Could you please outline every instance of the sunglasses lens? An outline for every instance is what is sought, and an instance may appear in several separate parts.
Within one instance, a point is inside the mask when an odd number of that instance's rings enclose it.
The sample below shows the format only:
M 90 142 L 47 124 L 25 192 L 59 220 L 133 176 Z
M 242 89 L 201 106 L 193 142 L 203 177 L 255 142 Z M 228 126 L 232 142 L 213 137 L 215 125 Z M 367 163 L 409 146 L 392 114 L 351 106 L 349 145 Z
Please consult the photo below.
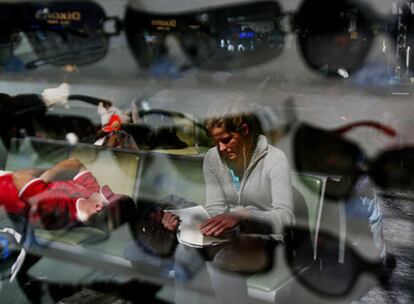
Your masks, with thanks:
M 11 45 L 9 43 L 5 43 L 5 44 L 0 43 L 0 66 L 2 66 L 7 58 L 9 58 L 12 54 Z
M 185 49 L 194 62 L 205 68 L 218 69 L 224 68 L 228 69 L 248 66 L 266 61 L 278 55 L 282 51 L 283 45 L 283 35 L 281 31 L 279 20 L 281 16 L 280 8 L 274 3 L 264 3 L 262 4 L 248 5 L 220 10 L 216 10 L 206 14 L 199 14 L 194 18 L 200 20 L 200 30 L 189 35 L 182 40 Z M 205 25 L 206 30 L 202 30 Z
M 332 133 L 308 126 L 302 125 L 297 130 L 294 141 L 294 154 L 296 167 L 299 171 L 317 173 L 341 179 L 343 182 L 338 183 L 333 187 L 327 187 L 326 191 L 326 195 L 331 197 L 338 198 L 348 195 L 352 189 L 352 180 L 356 173 L 356 166 L 360 160 L 362 153 L 359 148 L 347 141 Z
M 36 54 L 38 59 L 30 64 L 29 67 L 33 67 L 47 63 L 51 63 L 59 66 L 69 64 L 80 65 L 93 62 L 103 57 L 107 51 L 108 40 L 102 28 L 102 24 L 105 20 L 106 16 L 102 8 L 93 2 L 81 1 L 83 2 L 62 2 L 43 4 L 31 3 L 29 8 L 23 10 L 23 19 L 25 23 L 24 30 Z
M 172 232 L 163 227 L 161 223 L 153 220 L 141 220 L 133 224 L 130 224 L 130 228 L 138 246 L 148 252 L 155 255 L 164 257 L 172 255 L 174 251 L 177 244 L 175 233 Z
M 280 7 L 274 2 L 261 2 L 261 3 L 242 5 L 177 16 L 161 16 L 149 15 L 137 12 L 131 8 L 127 9 L 126 22 L 126 29 L 130 45 L 139 63 L 144 67 L 154 64 L 163 55 L 167 53 L 167 49 L 164 38 L 172 34 L 180 43 L 187 56 L 198 66 L 208 69 L 228 69 L 249 66 L 263 62 L 275 57 L 280 53 L 283 47 L 284 38 L 280 23 L 281 14 Z
M 317 260 L 312 259 L 313 252 L 309 250 L 309 242 L 302 242 L 303 238 L 295 239 L 293 247 L 289 242 L 288 247 L 289 251 L 287 257 L 288 262 L 293 271 L 297 272 L 299 281 L 307 287 L 317 292 L 327 296 L 340 296 L 345 294 L 350 290 L 357 275 L 360 271 L 359 262 L 356 256 L 349 249 L 345 253 L 345 261 L 342 263 L 338 261 L 339 245 L 339 240 L 333 237 L 321 233 L 318 238 L 317 251 Z M 299 229 L 295 231 L 295 235 L 303 235 L 307 231 Z M 294 248 L 294 250 L 289 249 Z
M 148 68 L 167 55 L 167 50 L 165 45 L 164 45 L 166 34 L 177 26 L 177 22 L 176 18 L 162 18 L 139 13 L 130 8 L 127 8 L 125 19 L 125 25 L 127 38 L 129 46 L 135 58 L 141 67 Z M 165 32 L 161 31 L 162 26 L 160 24 L 159 31 L 157 31 L 157 23 L 164 24 Z
M 412 173 L 414 169 L 414 150 L 409 148 L 395 151 L 389 151 L 384 153 L 378 158 L 373 167 L 372 172 L 373 175 L 377 184 L 383 188 L 393 188 L 403 190 L 414 190 L 414 179 Z
M 0 65 L 4 59 L 8 57 L 12 54 L 13 48 L 18 41 L 18 37 L 17 33 L 20 31 L 21 25 L 20 25 L 17 17 L 19 5 L 13 4 L 0 3 L 0 29 L 1 27 L 0 36 Z
M 301 51 L 306 62 L 312 69 L 320 71 L 327 74 L 336 75 L 342 75 L 341 71 L 348 74 L 356 70 L 361 66 L 365 56 L 369 50 L 374 33 L 372 27 L 373 22 L 369 17 L 369 13 L 363 10 L 361 6 L 356 4 L 351 0 L 341 0 L 337 1 L 325 0 L 307 0 L 302 5 L 295 19 L 296 25 L 299 32 L 298 38 L 301 47 Z

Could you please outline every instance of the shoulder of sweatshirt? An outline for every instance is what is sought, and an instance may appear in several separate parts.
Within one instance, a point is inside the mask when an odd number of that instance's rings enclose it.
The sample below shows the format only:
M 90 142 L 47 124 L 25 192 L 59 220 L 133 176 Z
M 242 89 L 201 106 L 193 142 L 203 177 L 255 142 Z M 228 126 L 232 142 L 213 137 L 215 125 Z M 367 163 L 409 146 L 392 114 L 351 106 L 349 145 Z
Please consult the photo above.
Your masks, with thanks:
M 204 163 L 208 162 L 209 164 L 216 163 L 220 161 L 220 157 L 218 151 L 216 147 L 212 147 L 214 148 L 210 148 L 205 154 L 204 157 Z
M 276 147 L 269 145 L 268 148 L 267 155 L 271 161 L 283 161 L 287 163 L 288 163 L 288 161 L 287 157 L 284 152 Z

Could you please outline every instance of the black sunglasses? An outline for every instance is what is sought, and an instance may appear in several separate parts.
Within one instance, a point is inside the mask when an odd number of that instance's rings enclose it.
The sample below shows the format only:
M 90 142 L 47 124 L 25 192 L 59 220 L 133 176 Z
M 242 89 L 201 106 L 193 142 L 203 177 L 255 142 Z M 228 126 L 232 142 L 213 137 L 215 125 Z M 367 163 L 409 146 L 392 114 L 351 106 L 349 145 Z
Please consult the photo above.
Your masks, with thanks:
M 287 229 L 287 235 L 295 236 L 285 238 L 286 246 L 286 257 L 288 265 L 296 275 L 298 281 L 308 288 L 317 293 L 330 297 L 339 297 L 347 295 L 352 289 L 358 278 L 363 273 L 369 273 L 374 275 L 378 279 L 381 284 L 386 285 L 390 277 L 390 272 L 383 262 L 379 257 L 372 260 L 368 260 L 360 255 L 351 244 L 346 243 L 344 248 L 342 257 L 339 256 L 339 239 L 332 235 L 322 232 L 318 233 L 317 246 L 317 258 L 314 260 L 311 242 L 307 241 L 309 233 L 307 229 L 295 227 Z
M 283 47 L 283 35 L 279 19 L 283 16 L 279 6 L 276 2 L 265 1 L 260 3 L 223 7 L 223 8 L 185 14 L 175 15 L 148 14 L 144 12 L 137 11 L 130 7 L 127 7 L 125 18 L 125 27 L 127 38 L 133 54 L 142 67 L 149 67 L 167 54 L 167 49 L 164 43 L 167 35 L 174 34 L 180 41 L 188 57 L 198 66 L 205 68 L 217 69 L 222 68 L 226 69 L 247 66 L 268 60 L 280 53 Z
M 166 37 L 172 34 L 177 38 L 186 54 L 195 65 L 208 69 L 227 69 L 245 67 L 264 62 L 278 56 L 283 50 L 286 32 L 284 24 L 285 17 L 289 17 L 291 30 L 297 33 L 300 49 L 304 60 L 310 68 L 328 75 L 337 75 L 343 73 L 350 73 L 360 68 L 369 50 L 376 33 L 386 29 L 394 33 L 396 29 L 393 21 L 386 22 L 381 18 L 376 16 L 368 6 L 354 0 L 305 0 L 296 13 L 284 13 L 277 1 L 267 1 L 227 6 L 181 14 L 153 14 L 136 10 L 131 5 L 127 7 L 125 18 L 125 29 L 130 47 L 139 64 L 147 69 L 167 54 L 168 50 L 165 44 Z
M 22 39 L 22 34 L 26 34 L 34 53 L 18 55 L 25 68 L 34 68 L 46 64 L 61 66 L 69 64 L 78 65 L 88 64 L 99 60 L 107 53 L 109 36 L 118 34 L 120 28 L 118 19 L 113 17 L 107 17 L 101 6 L 91 1 L 69 1 L 65 2 L 37 1 L 39 2 L 11 3 L 0 3 L 0 24 L 2 28 L 0 39 L 0 63 L 5 66 L 9 58 L 13 57 L 17 47 Z M 114 23 L 114 32 L 106 32 L 107 23 Z
M 379 155 L 373 160 L 369 160 L 358 145 L 353 142 L 342 137 L 341 135 L 354 127 L 363 126 L 370 126 L 390 136 L 396 136 L 395 130 L 378 123 L 369 121 L 361 121 L 363 122 L 354 123 L 335 130 L 325 130 L 303 124 L 299 126 L 294 136 L 293 149 L 294 147 L 294 159 L 297 170 L 301 171 L 318 173 L 340 179 L 335 186 L 327 187 L 325 195 L 330 198 L 339 199 L 345 198 L 351 194 L 356 181 L 360 175 L 365 174 L 369 175 L 378 186 L 384 189 L 414 190 L 414 179 L 412 173 L 414 169 L 414 147 L 398 147 L 384 152 Z

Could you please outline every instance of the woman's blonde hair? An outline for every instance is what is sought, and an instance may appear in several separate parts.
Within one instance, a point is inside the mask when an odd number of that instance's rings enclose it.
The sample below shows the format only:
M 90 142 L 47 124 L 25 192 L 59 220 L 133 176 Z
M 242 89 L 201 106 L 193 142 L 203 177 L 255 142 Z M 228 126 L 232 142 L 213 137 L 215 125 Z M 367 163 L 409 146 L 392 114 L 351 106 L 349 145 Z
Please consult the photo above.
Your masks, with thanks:
M 234 92 L 228 97 L 214 104 L 209 110 L 208 117 L 205 121 L 206 128 L 210 133 L 213 128 L 223 128 L 227 131 L 232 132 L 241 132 L 244 124 L 248 125 L 251 134 L 255 138 L 262 133 L 262 130 L 260 122 L 256 115 L 251 111 L 244 101 L 245 100 L 243 96 Z

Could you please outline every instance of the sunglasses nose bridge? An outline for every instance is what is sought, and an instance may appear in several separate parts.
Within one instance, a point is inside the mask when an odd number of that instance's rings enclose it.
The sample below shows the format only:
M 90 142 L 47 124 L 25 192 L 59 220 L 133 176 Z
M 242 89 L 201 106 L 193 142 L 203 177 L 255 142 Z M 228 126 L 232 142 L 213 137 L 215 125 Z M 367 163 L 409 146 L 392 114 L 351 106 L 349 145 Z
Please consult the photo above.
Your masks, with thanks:
M 291 33 L 293 33 L 294 32 L 296 28 L 295 13 L 293 12 L 285 12 L 281 14 L 280 21 L 281 29 L 284 34 Z

